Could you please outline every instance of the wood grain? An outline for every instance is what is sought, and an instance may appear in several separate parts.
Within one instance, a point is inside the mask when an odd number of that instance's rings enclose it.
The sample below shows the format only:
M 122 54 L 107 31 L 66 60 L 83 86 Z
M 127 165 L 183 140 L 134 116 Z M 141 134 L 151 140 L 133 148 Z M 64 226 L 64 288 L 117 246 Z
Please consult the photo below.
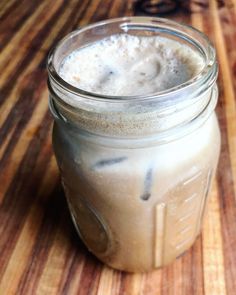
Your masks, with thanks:
M 42 0 L 1 0 L 0 5 L 0 182 L 0 295 L 19 294 L 50 294 L 142 295 L 193 295 L 233 295 L 236 291 L 236 202 L 235 194 L 236 186 L 236 6 L 236 0 L 214 1 L 189 1 L 188 10 L 184 4 L 173 12 L 164 16 L 192 25 L 206 33 L 215 44 L 218 55 L 220 70 L 218 83 L 220 92 L 217 110 L 222 136 L 222 148 L 217 176 L 212 189 L 208 213 L 202 234 L 191 249 L 171 265 L 163 269 L 143 274 L 129 274 L 113 270 L 105 266 L 89 253 L 77 236 L 71 221 L 61 187 L 57 168 L 51 146 L 51 134 L 52 118 L 48 110 L 46 59 L 49 49 L 68 33 L 82 25 L 112 17 L 144 14 L 135 7 L 135 1 L 103 0 Z

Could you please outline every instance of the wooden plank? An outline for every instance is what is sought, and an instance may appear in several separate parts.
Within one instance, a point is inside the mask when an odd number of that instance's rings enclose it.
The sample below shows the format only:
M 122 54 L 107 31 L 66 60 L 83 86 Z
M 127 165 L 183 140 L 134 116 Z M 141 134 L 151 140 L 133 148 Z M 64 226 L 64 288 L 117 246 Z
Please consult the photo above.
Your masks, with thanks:
M 208 0 L 201 4 L 193 0 L 189 4 L 197 12 L 190 14 L 180 8 L 167 17 L 188 23 L 209 34 L 216 46 L 220 67 L 219 85 L 220 89 L 220 98 L 218 110 L 222 133 L 222 150 L 217 178 L 212 190 L 208 213 L 202 236 L 198 238 L 193 247 L 169 266 L 149 273 L 129 274 L 110 269 L 101 263 L 88 252 L 79 240 L 73 228 L 65 201 L 62 196 L 55 159 L 52 155 L 50 129 L 53 121 L 48 113 L 45 59 L 49 49 L 65 34 L 81 25 L 107 18 L 137 14 L 133 9 L 133 1 L 107 0 L 81 0 L 55 1 L 51 0 L 35 1 L 26 0 L 19 2 L 14 0 L 4 1 L 0 3 L 0 42 L 1 53 L 0 58 L 0 85 L 1 89 L 0 104 L 0 197 L 1 201 L 0 210 L 0 294 L 50 294 L 142 295 L 193 295 L 235 294 L 236 285 L 236 206 L 235 201 L 236 179 L 236 111 L 235 98 L 236 94 L 235 73 L 236 55 L 235 51 L 236 41 L 236 0 L 224 1 Z M 157 227 L 162 227 L 162 219 L 158 213 Z M 156 255 L 157 265 L 162 260 L 159 251 Z M 158 234 L 156 243 L 160 244 Z M 6 26 L 13 29 L 6 30 Z
M 212 191 L 212 195 L 210 199 L 208 214 L 206 220 L 203 232 L 203 255 L 204 277 L 204 285 L 205 293 L 214 295 L 221 294 L 227 294 L 226 289 L 225 280 L 224 257 L 222 240 L 221 231 L 222 233 L 222 228 L 220 217 L 220 208 L 219 197 L 216 184 L 215 183 Z

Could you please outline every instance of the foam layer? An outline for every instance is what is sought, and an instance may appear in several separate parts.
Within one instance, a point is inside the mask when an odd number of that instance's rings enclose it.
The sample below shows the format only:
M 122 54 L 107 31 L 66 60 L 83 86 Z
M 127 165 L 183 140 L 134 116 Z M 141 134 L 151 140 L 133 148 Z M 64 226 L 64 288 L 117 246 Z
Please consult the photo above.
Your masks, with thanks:
M 81 89 L 101 94 L 117 96 L 145 95 L 168 89 L 178 85 L 192 78 L 202 69 L 204 61 L 200 55 L 190 47 L 173 40 L 158 36 L 155 37 L 133 36 L 126 34 L 114 35 L 110 37 L 94 43 L 86 47 L 74 51 L 63 60 L 59 70 L 60 76 L 70 84 Z

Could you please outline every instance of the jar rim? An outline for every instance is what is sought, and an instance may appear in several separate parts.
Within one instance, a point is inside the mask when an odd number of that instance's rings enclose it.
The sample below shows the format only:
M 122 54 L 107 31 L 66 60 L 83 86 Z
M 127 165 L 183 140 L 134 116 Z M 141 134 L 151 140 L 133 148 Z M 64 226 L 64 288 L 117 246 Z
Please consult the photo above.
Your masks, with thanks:
M 189 25 L 184 24 L 164 18 L 132 16 L 133 17 L 125 17 L 109 19 L 84 26 L 68 34 L 62 39 L 57 44 L 49 53 L 47 62 L 47 66 L 49 77 L 49 84 L 51 79 L 57 85 L 70 93 L 84 98 L 88 100 L 113 103 L 126 102 L 130 102 L 135 100 L 135 102 L 148 100 L 155 98 L 160 102 L 165 101 L 167 96 L 173 95 L 177 96 L 181 91 L 194 87 L 194 89 L 198 85 L 208 81 L 208 87 L 215 82 L 217 75 L 218 68 L 216 62 L 216 53 L 211 41 L 204 33 Z M 121 95 L 117 96 L 107 95 L 91 92 L 72 85 L 63 79 L 59 74 L 54 65 L 54 58 L 57 51 L 67 41 L 77 35 L 91 29 L 108 24 L 114 23 L 120 23 L 120 26 L 126 34 L 129 31 L 129 27 L 139 27 L 148 30 L 150 28 L 170 33 L 177 35 L 186 40 L 200 49 L 205 56 L 205 62 L 204 67 L 200 70 L 198 74 L 183 83 L 164 90 L 145 95 L 133 95 L 125 96 Z M 60 98 L 60 102 L 64 105 L 68 105 L 69 108 L 77 109 L 77 107 L 68 103 Z M 201 43 L 197 42 L 193 36 L 194 34 L 198 37 Z M 170 27 L 162 28 L 161 30 L 161 25 Z

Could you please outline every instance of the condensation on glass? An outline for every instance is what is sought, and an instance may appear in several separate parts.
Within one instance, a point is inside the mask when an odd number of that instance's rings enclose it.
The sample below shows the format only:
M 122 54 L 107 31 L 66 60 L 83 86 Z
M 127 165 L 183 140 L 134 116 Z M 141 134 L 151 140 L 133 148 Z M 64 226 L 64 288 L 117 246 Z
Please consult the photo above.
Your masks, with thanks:
M 217 119 L 214 111 L 218 96 L 216 83 L 217 73 L 217 64 L 215 58 L 215 50 L 204 35 L 193 28 L 163 19 L 135 17 L 105 21 L 89 26 L 72 33 L 62 40 L 50 54 L 48 63 L 50 99 L 50 108 L 55 120 L 53 131 L 53 145 L 71 215 L 79 235 L 89 250 L 105 263 L 115 268 L 128 271 L 145 271 L 167 265 L 191 247 L 201 230 L 208 200 L 209 190 L 216 169 L 220 147 L 220 135 Z M 177 87 L 150 96 L 122 97 L 101 96 L 78 89 L 70 85 L 59 77 L 58 69 L 63 58 L 75 49 L 85 46 L 95 41 L 116 33 L 123 33 L 146 36 L 160 35 L 177 40 L 190 46 L 201 54 L 205 62 L 204 68 L 196 77 Z

